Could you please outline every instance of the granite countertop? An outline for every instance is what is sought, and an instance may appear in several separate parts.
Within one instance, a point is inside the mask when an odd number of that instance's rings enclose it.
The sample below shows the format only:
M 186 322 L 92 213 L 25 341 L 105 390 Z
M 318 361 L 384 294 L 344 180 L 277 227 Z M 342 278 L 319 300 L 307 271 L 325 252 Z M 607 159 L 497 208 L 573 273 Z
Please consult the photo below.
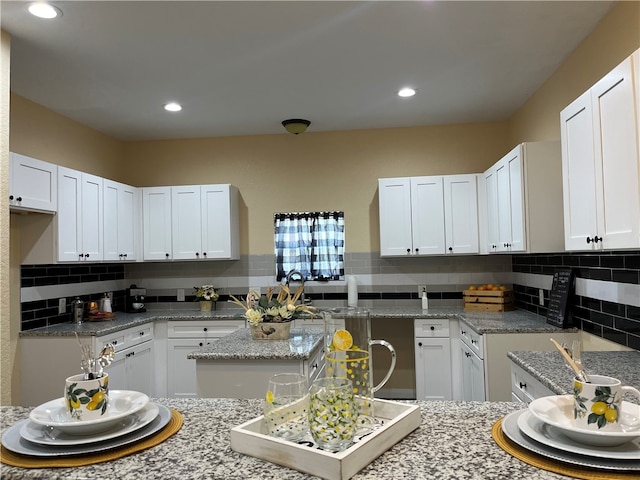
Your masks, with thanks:
M 2 478 L 8 480 L 41 479 L 105 479 L 136 480 L 140 478 L 169 480 L 178 479 L 208 479 L 243 480 L 272 478 L 282 480 L 300 480 L 314 477 L 230 450 L 230 429 L 260 415 L 261 400 L 215 399 L 160 399 L 156 402 L 178 409 L 184 416 L 184 424 L 180 431 L 165 442 L 153 448 L 116 460 L 84 467 L 46 469 L 24 469 L 2 465 Z M 434 480 L 520 478 L 530 480 L 555 480 L 569 478 L 532 467 L 511 456 L 496 445 L 491 435 L 491 428 L 496 421 L 508 413 L 524 408 L 520 404 L 504 402 L 422 402 L 409 402 L 421 406 L 422 422 L 421 426 L 356 474 L 354 480 L 380 480 L 415 479 Z M 0 407 L 2 430 L 28 416 L 30 409 L 22 407 Z
M 573 393 L 573 374 L 566 365 L 564 360 L 559 351 L 543 352 L 526 352 L 517 351 L 506 354 L 510 359 L 555 393 L 561 395 Z M 640 388 L 640 351 L 586 351 L 581 354 L 582 364 L 588 373 L 617 377 L 625 385 Z M 628 395 L 625 399 L 633 400 Z
M 213 342 L 206 347 L 188 354 L 187 359 L 204 360 L 257 360 L 266 359 L 270 360 L 277 359 L 285 360 L 290 359 L 308 359 L 313 351 L 321 345 L 323 337 L 323 331 L 319 329 L 307 328 L 291 328 L 289 340 L 252 340 L 250 330 L 246 328 L 237 330 L 232 333 Z
M 435 307 L 425 310 L 417 307 L 376 307 L 368 308 L 372 318 L 405 318 L 409 319 L 420 318 L 452 318 L 464 321 L 479 334 L 520 333 L 534 333 L 557 332 L 561 329 L 547 323 L 545 318 L 524 310 L 518 310 L 507 312 L 487 312 L 465 311 L 460 307 Z M 115 320 L 96 322 L 86 322 L 80 325 L 67 323 L 20 332 L 20 337 L 43 336 L 67 336 L 77 334 L 81 336 L 101 336 L 154 321 L 169 320 L 175 321 L 198 320 L 244 320 L 240 308 L 223 308 L 212 312 L 203 312 L 191 310 L 179 311 L 150 311 L 143 313 L 132 313 L 116 312 Z

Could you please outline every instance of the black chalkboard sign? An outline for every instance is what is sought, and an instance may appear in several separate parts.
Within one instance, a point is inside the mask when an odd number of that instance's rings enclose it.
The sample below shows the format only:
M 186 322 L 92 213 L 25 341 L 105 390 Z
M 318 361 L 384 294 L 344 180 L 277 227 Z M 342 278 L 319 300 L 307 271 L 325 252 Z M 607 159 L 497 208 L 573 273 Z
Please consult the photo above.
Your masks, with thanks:
M 569 309 L 570 299 L 573 294 L 575 283 L 575 277 L 571 268 L 557 268 L 553 276 L 553 282 L 549 297 L 549 302 L 547 316 L 547 323 L 554 325 L 561 328 L 566 328 L 572 325 Z

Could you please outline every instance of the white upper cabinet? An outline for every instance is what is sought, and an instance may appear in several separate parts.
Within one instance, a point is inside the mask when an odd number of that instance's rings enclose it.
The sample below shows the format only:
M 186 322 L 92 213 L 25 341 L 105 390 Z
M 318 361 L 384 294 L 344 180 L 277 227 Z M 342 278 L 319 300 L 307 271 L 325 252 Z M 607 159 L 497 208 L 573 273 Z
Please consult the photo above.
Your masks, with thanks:
M 141 199 L 139 190 L 135 187 L 105 179 L 103 183 L 104 195 L 104 260 L 118 260 L 135 261 L 138 257 L 138 241 L 140 234 L 139 223 L 140 219 Z
M 629 57 L 561 112 L 561 131 L 565 226 L 565 249 L 570 250 L 594 250 L 636 248 L 640 247 L 640 176 L 638 118 L 638 85 L 633 73 L 639 68 L 634 63 L 638 59 L 636 51 L 635 56 Z
M 58 261 L 101 261 L 103 257 L 103 178 L 63 167 L 58 167 L 58 206 L 57 221 Z
M 411 178 L 406 178 L 378 179 L 379 193 L 379 210 L 380 250 L 381 256 L 395 256 L 408 255 L 413 254 L 411 195 Z
M 171 187 L 147 187 L 142 189 L 143 223 L 143 260 L 170 260 L 172 257 L 172 225 L 171 202 Z
M 483 174 L 484 189 L 486 193 L 483 207 L 486 221 L 486 248 L 488 252 L 527 252 L 534 253 L 563 251 L 563 219 L 560 207 L 562 200 L 562 180 L 560 146 L 558 142 L 529 142 L 518 145 Z
M 478 253 L 478 223 L 476 175 L 453 175 L 451 176 L 437 176 L 379 179 L 380 248 L 382 256 L 428 255 L 452 253 Z
M 220 185 L 176 186 L 172 187 L 172 232 L 173 258 L 193 260 L 204 259 L 239 259 L 239 249 L 238 190 L 231 185 L 222 184 Z
M 12 210 L 19 210 L 36 211 L 48 213 L 55 213 L 57 209 L 57 166 L 52 164 L 16 153 L 10 152 L 10 161 L 9 205 Z
M 177 260 L 220 259 L 239 259 L 239 194 L 237 188 L 228 184 L 219 185 L 201 185 L 143 188 L 143 218 L 144 260 L 172 259 Z

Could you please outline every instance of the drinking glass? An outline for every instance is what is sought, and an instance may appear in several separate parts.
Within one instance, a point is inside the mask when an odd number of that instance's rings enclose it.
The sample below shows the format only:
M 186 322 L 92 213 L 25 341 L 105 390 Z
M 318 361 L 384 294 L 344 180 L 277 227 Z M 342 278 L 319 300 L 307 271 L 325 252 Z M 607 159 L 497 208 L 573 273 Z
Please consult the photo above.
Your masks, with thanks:
M 308 420 L 309 398 L 307 376 L 291 373 L 274 374 L 269 380 L 268 389 L 263 403 L 264 421 L 269 435 L 291 441 L 298 441 L 308 433 L 309 429 Z
M 353 391 L 353 385 L 350 380 L 343 378 L 334 378 L 328 377 L 315 380 L 310 388 L 309 427 L 312 438 L 318 446 L 325 450 L 336 452 L 348 448 L 353 442 L 357 427 L 358 408 Z

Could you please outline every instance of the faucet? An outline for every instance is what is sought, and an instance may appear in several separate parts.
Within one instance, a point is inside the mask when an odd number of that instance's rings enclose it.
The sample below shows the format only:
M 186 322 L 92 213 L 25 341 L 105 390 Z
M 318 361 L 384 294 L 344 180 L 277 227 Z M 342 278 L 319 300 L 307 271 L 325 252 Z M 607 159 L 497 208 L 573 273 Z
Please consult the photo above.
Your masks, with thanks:
M 286 286 L 288 287 L 290 286 L 290 282 L 294 281 L 298 281 L 301 283 L 303 290 L 300 299 L 302 304 L 306 304 L 305 299 L 304 286 L 305 280 L 303 275 L 298 271 L 294 269 L 291 269 L 286 276 Z

